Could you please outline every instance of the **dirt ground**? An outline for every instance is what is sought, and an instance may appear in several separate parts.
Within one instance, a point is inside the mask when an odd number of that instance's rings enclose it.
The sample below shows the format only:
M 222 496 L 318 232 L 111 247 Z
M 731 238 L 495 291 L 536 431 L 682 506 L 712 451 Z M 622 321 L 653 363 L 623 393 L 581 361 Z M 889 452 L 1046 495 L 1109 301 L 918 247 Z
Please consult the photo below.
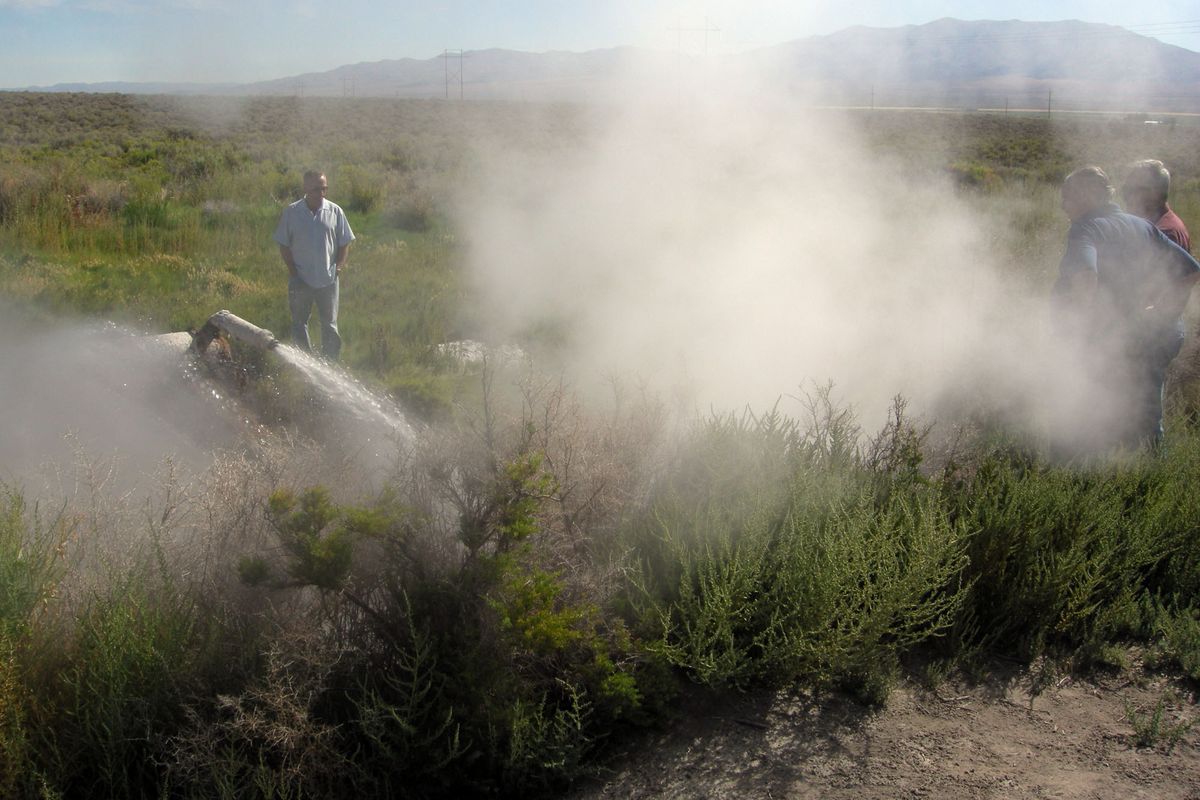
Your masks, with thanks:
M 632 741 L 601 778 L 570 793 L 571 800 L 618 798 L 764 798 L 881 800 L 885 798 L 1051 798 L 1099 800 L 1200 800 L 1200 723 L 1200 710 L 1194 690 L 1176 679 L 1130 671 L 1120 675 L 1048 679 L 1040 692 L 1028 671 L 973 684 L 951 679 L 932 690 L 908 682 L 894 690 L 885 708 L 872 710 L 840 696 L 813 697 L 794 693 L 717 698 L 698 692 L 682 702 L 680 718 L 668 729 Z

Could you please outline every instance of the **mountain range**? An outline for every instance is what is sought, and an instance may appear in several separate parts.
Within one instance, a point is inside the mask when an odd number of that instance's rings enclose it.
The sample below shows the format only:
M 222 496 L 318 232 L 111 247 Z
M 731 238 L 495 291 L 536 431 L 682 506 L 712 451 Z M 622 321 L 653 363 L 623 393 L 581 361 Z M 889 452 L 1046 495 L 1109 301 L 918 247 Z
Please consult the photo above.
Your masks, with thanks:
M 947 18 L 925 24 L 890 28 L 853 27 L 825 36 L 816 36 L 734 55 L 708 58 L 630 48 L 614 48 L 577 53 L 560 51 L 533 53 L 499 49 L 444 53 L 425 60 L 409 58 L 360 63 L 267 81 L 237 84 L 135 83 L 77 83 L 28 88 L 32 90 L 175 94 L 278 95 L 551 100 L 585 100 L 619 93 L 630 78 L 629 63 L 641 63 L 640 80 L 669 82 L 679 75 L 711 75 L 713 70 L 747 69 L 813 101 L 841 105 L 973 107 L 1091 108 L 1154 111 L 1200 111 L 1200 54 L 1114 26 L 1083 22 L 965 21 Z

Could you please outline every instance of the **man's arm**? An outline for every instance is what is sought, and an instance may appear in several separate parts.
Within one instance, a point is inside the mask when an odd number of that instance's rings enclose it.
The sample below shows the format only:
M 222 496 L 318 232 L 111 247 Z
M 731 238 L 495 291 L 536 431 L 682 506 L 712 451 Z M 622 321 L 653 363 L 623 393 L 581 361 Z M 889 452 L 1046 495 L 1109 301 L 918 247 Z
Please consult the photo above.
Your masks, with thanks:
M 1169 262 L 1159 273 L 1167 278 L 1160 281 L 1151 295 L 1146 311 L 1153 314 L 1155 318 L 1170 322 L 1178 318 L 1186 309 L 1192 288 L 1200 277 L 1200 263 L 1169 237 L 1163 233 L 1164 258 Z
M 1097 253 L 1085 231 L 1074 224 L 1069 232 L 1066 250 L 1060 264 L 1059 275 L 1052 293 L 1052 323 L 1056 333 L 1076 338 L 1089 336 L 1095 324 L 1094 317 L 1098 286 Z
M 355 238 L 345 214 L 339 207 L 337 216 L 335 229 L 336 241 L 340 243 L 336 252 L 335 261 L 336 270 L 335 277 L 340 275 L 346 265 L 350 245 Z
M 298 277 L 298 271 L 294 261 L 294 258 L 290 247 L 283 245 L 279 245 L 279 249 L 281 257 L 285 264 L 288 268 L 290 277 Z
M 339 275 L 346 266 L 350 244 L 348 243 L 338 248 L 336 256 L 336 274 Z
M 1098 284 L 1098 257 L 1096 248 L 1086 230 L 1073 227 L 1070 232 L 1066 249 L 1060 265 L 1061 293 L 1068 306 L 1080 313 L 1090 313 L 1095 304 Z

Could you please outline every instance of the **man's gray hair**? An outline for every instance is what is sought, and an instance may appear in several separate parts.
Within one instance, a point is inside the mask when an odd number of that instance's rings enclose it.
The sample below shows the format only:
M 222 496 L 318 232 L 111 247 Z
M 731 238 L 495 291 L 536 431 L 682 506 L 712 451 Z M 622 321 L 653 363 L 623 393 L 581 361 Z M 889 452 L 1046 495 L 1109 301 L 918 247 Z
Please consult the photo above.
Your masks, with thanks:
M 313 182 L 326 174 L 319 170 L 315 170 L 309 169 L 303 175 L 302 182 L 305 187 L 309 186 Z
M 1062 189 L 1064 193 L 1077 197 L 1086 199 L 1093 203 L 1100 204 L 1111 202 L 1115 191 L 1111 181 L 1105 172 L 1099 166 L 1089 165 L 1077 169 L 1069 174 L 1064 181 Z
M 1154 159 L 1146 159 L 1135 162 L 1132 166 L 1125 182 L 1125 186 L 1145 187 L 1155 192 L 1157 199 L 1166 201 L 1170 188 L 1170 173 L 1161 161 Z

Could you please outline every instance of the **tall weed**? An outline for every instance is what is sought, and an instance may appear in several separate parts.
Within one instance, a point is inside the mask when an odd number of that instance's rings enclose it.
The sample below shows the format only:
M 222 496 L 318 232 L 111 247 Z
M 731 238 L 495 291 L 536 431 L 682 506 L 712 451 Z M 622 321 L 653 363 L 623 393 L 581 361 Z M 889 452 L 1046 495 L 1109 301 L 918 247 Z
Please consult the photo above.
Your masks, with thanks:
M 180 598 L 149 595 L 140 586 L 116 585 L 112 596 L 97 598 L 75 623 L 68 647 L 42 665 L 40 697 L 54 700 L 53 706 L 39 706 L 35 723 L 39 751 L 47 755 L 46 773 L 54 776 L 54 787 L 68 797 L 93 793 L 111 797 L 142 797 L 157 790 L 166 737 L 182 725 L 186 700 L 198 671 L 195 659 L 205 651 L 197 645 L 194 611 Z
M 47 523 L 36 511 L 30 515 L 21 495 L 5 488 L 0 507 L 0 796 L 17 797 L 34 790 L 36 776 L 46 774 L 37 759 L 36 734 L 31 725 L 37 702 L 35 675 L 30 673 L 30 665 L 48 621 L 47 606 L 53 599 L 66 566 L 62 551 L 73 533 L 70 520 L 61 515 Z

